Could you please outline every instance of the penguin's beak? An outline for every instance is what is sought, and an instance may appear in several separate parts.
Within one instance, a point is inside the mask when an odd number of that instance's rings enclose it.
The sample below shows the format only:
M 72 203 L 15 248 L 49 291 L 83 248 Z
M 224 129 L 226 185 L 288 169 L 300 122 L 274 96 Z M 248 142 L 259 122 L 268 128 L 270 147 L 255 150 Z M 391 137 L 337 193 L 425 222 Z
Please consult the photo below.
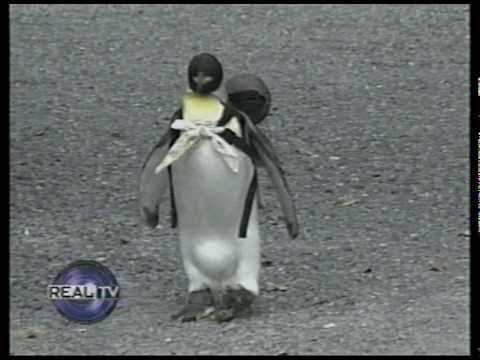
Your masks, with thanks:
M 193 79 L 196 84 L 196 92 L 202 94 L 205 92 L 204 89 L 207 83 L 209 83 L 212 79 L 212 77 L 208 76 L 206 76 L 201 72 L 193 78 Z
M 204 93 L 204 90 L 203 90 L 205 86 L 206 85 L 197 83 L 196 90 L 197 93 L 202 94 Z

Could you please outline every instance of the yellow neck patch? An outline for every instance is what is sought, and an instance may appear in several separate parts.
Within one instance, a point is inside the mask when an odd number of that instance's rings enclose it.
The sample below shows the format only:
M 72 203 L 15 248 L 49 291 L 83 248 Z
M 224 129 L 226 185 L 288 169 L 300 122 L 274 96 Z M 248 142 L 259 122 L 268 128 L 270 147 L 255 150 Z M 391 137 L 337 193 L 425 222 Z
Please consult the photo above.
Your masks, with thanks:
M 216 123 L 222 116 L 224 108 L 223 104 L 215 97 L 210 95 L 201 95 L 189 93 L 184 96 L 182 100 L 183 118 L 198 123 Z
M 198 124 L 212 124 L 216 125 L 222 116 L 224 109 L 224 105 L 219 99 L 214 96 L 208 95 L 200 95 L 192 93 L 187 93 L 182 99 L 182 104 L 183 118 Z M 236 117 L 232 117 L 224 127 L 233 131 L 237 136 L 241 137 L 242 133 L 239 121 Z

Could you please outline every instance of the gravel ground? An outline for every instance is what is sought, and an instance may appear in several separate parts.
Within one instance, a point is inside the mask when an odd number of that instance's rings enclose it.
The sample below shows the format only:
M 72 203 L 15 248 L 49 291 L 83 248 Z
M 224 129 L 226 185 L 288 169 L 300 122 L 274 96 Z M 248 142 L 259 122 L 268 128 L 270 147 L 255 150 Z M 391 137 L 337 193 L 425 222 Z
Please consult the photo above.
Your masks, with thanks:
M 469 142 L 469 9 L 467 5 L 242 5 L 11 5 L 10 10 L 11 82 L 10 111 L 10 352 L 16 354 L 469 354 Z M 164 130 L 186 84 L 186 65 L 193 54 L 204 51 L 214 52 L 223 63 L 227 75 L 247 71 L 261 75 L 272 90 L 273 104 L 271 114 L 261 126 L 272 140 L 284 162 L 285 171 L 296 200 L 302 232 L 297 240 L 290 240 L 280 217 L 279 203 L 263 170 L 260 174 L 263 199 L 266 205 L 260 216 L 263 241 L 262 291 L 251 316 L 220 325 L 209 321 L 181 324 L 168 319 L 183 301 L 187 282 L 181 266 L 176 232 L 169 228 L 169 205 L 162 206 L 163 229 L 150 231 L 139 220 L 136 201 L 137 176 L 142 160 Z M 79 259 L 98 259 L 116 274 L 124 295 L 117 309 L 104 321 L 87 327 L 72 323 L 60 316 L 46 297 L 46 287 L 68 262 Z

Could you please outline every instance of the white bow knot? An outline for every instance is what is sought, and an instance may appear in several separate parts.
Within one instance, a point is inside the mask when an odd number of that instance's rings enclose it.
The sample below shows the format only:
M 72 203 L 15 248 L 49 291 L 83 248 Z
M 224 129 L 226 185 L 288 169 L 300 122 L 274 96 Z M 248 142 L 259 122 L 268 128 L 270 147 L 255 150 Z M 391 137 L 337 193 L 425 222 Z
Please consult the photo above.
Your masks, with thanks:
M 174 144 L 169 151 L 162 162 L 155 168 L 155 174 L 157 174 L 182 156 L 203 138 L 210 138 L 216 151 L 221 154 L 223 159 L 229 168 L 235 173 L 237 173 L 239 168 L 238 155 L 235 148 L 224 140 L 219 134 L 226 129 L 223 127 L 206 124 L 197 124 L 189 120 L 183 119 L 177 119 L 172 123 L 171 128 L 181 131 L 181 135 Z

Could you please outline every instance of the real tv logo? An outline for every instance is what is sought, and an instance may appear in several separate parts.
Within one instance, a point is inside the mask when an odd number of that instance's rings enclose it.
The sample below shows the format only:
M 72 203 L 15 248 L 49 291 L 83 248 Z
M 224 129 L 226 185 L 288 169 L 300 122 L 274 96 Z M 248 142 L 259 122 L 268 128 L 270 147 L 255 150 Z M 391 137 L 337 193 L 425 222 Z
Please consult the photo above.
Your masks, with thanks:
M 120 287 L 113 273 L 105 266 L 95 261 L 87 260 L 78 260 L 68 266 L 59 273 L 52 283 L 47 289 L 47 296 L 52 301 L 58 312 L 70 320 L 84 324 L 91 324 L 105 319 L 114 309 L 120 297 Z
M 62 299 L 67 300 L 81 300 L 104 299 L 119 299 L 120 288 L 117 286 L 97 286 L 94 284 L 89 284 L 85 285 L 48 285 L 48 297 L 53 300 L 58 300 Z

